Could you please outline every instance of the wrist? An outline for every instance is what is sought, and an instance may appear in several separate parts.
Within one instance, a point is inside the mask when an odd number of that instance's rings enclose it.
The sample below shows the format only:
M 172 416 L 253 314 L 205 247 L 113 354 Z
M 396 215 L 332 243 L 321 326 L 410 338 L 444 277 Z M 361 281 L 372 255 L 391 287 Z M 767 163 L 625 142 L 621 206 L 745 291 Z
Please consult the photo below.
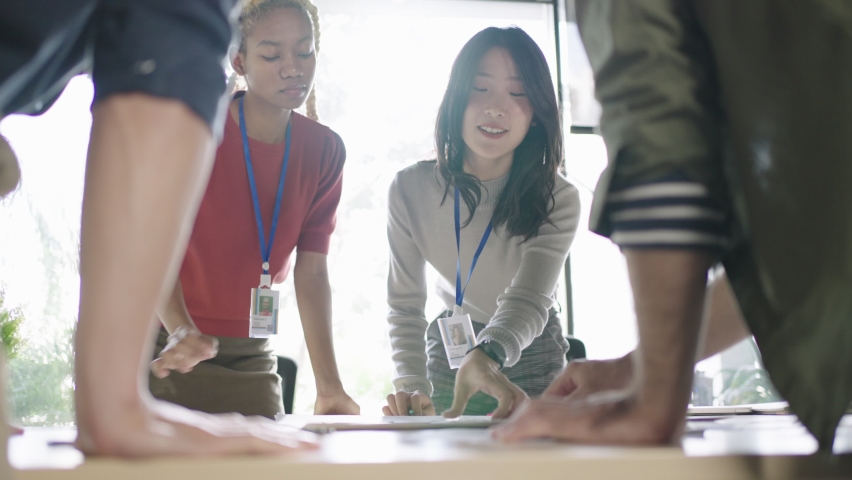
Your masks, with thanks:
M 335 381 L 326 381 L 322 382 L 318 381 L 316 382 L 317 396 L 327 397 L 339 395 L 345 393 L 342 384 L 339 379 Z
M 161 326 L 162 325 L 170 335 L 176 333 L 178 329 L 182 329 L 189 333 L 201 333 L 190 317 L 188 315 L 174 314 L 167 314 L 160 317 Z
M 479 351 L 495 363 L 498 369 L 502 369 L 505 363 L 506 357 L 505 350 L 499 343 L 489 340 L 484 340 L 467 353 L 472 353 L 476 351 Z
M 202 337 L 203 333 L 194 325 L 180 325 L 168 334 L 170 340 L 176 339 L 177 340 L 182 340 L 188 337 Z
M 633 369 L 642 369 L 642 375 L 634 375 L 632 385 L 642 403 L 655 406 L 668 412 L 684 412 L 689 401 L 692 381 L 692 372 L 679 372 L 674 369 L 667 371 L 649 371 L 648 366 L 634 364 Z
M 187 333 L 196 333 L 201 334 L 201 333 L 197 326 L 193 324 L 180 324 L 174 331 L 181 330 Z
M 641 379 L 634 373 L 638 370 L 634 363 L 638 361 L 638 356 L 635 350 L 634 350 L 621 357 L 614 360 L 618 372 L 624 380 L 629 380 L 628 383 L 634 383 L 639 381 Z

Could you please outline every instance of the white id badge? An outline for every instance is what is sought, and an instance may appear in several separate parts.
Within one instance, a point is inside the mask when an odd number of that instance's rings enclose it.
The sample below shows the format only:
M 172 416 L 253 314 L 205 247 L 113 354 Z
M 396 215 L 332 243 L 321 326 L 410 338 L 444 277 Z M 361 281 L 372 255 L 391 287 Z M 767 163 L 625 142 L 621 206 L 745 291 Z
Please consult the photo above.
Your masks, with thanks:
M 251 294 L 250 329 L 249 336 L 252 338 L 266 338 L 277 333 L 278 327 L 279 297 L 279 291 L 264 288 L 252 288 Z
M 471 320 L 469 315 L 465 314 L 458 307 L 454 309 L 454 315 L 450 317 L 437 319 L 450 367 L 453 369 L 459 368 L 467 352 L 474 347 L 474 333 Z

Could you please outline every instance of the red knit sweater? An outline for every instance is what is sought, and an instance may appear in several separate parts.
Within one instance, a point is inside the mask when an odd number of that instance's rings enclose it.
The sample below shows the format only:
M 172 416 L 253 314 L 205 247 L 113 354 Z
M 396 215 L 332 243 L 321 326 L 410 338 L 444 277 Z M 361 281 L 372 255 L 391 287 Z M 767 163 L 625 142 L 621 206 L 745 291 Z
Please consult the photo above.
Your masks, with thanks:
M 189 313 L 201 332 L 211 335 L 233 337 L 249 337 L 250 289 L 258 286 L 262 263 L 258 233 L 247 175 L 239 126 L 231 115 L 227 115 L 224 137 L 218 149 L 210 180 L 198 214 L 180 273 L 184 297 Z M 339 136 L 327 127 L 294 112 L 291 117 L 291 149 L 278 226 L 271 253 L 270 270 L 274 284 L 283 282 L 289 271 L 290 257 L 294 249 L 327 254 L 331 235 L 335 226 L 335 214 L 341 194 L 345 147 Z M 251 156 L 265 232 L 268 237 L 285 144 L 267 144 L 250 139 Z

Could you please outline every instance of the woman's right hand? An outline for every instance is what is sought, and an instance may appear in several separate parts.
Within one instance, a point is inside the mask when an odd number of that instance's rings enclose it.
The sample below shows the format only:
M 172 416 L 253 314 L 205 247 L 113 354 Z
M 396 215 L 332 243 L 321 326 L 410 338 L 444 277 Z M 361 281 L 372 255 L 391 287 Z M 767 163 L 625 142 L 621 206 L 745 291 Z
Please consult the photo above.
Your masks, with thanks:
M 403 392 L 398 392 L 387 396 L 388 405 L 382 408 L 384 416 L 432 416 L 436 415 L 436 411 L 430 397 L 421 391 L 418 390 L 413 393 Z
M 218 339 L 213 336 L 202 334 L 198 329 L 180 325 L 168 338 L 168 344 L 162 351 L 159 358 L 151 362 L 152 373 L 159 378 L 166 378 L 173 369 L 183 373 L 189 373 L 199 362 L 213 358 L 218 354 Z

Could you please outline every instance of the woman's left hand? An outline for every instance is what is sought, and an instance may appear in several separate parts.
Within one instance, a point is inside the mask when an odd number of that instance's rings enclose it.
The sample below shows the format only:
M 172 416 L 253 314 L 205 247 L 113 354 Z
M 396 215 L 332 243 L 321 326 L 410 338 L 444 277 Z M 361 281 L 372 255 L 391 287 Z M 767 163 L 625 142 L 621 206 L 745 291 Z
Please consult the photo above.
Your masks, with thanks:
M 314 415 L 360 415 L 360 406 L 344 392 L 342 390 L 340 393 L 329 395 L 318 395 L 315 404 Z
M 497 399 L 499 405 L 492 414 L 493 418 L 504 418 L 508 416 L 528 400 L 527 394 L 498 370 L 500 365 L 479 349 L 470 352 L 464 359 L 456 375 L 453 403 L 450 409 L 444 412 L 443 416 L 447 418 L 454 418 L 462 414 L 469 400 L 476 392 L 481 391 Z

